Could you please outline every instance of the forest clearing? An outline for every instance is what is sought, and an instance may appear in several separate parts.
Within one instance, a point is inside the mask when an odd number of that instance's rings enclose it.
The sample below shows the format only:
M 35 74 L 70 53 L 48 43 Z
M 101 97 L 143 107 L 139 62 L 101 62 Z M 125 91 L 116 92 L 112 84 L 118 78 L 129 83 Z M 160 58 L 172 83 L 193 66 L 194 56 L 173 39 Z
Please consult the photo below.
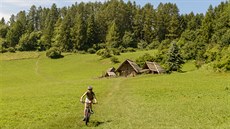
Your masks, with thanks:
M 79 102 L 80 97 L 87 88 L 88 85 L 92 85 L 97 96 L 98 100 L 98 104 L 94 106 L 95 113 L 92 117 L 89 127 L 97 127 L 106 129 L 111 128 L 127 128 L 131 129 L 148 128 L 217 128 L 226 129 L 230 127 L 230 107 L 229 103 L 230 97 L 230 73 L 214 73 L 204 68 L 197 70 L 193 62 L 189 62 L 183 65 L 183 73 L 175 72 L 171 74 L 155 74 L 139 75 L 135 77 L 104 78 L 100 79 L 98 78 L 103 70 L 114 65 L 109 59 L 105 59 L 101 60 L 98 56 L 90 54 L 72 54 L 60 59 L 51 60 L 45 56 L 45 53 L 36 53 L 40 55 L 39 58 L 15 60 L 1 60 L 1 65 L 0 69 L 1 73 L 0 87 L 1 95 L 1 108 L 0 127 L 3 128 L 61 128 L 86 128 L 82 121 L 84 105 Z M 146 53 L 154 53 L 154 51 L 141 51 L 133 53 L 125 53 L 118 56 L 119 60 L 123 60 L 127 58 L 134 60 L 139 55 Z M 3 53 L 0 58 L 3 59 Z M 26 54 L 33 56 L 34 54 Z

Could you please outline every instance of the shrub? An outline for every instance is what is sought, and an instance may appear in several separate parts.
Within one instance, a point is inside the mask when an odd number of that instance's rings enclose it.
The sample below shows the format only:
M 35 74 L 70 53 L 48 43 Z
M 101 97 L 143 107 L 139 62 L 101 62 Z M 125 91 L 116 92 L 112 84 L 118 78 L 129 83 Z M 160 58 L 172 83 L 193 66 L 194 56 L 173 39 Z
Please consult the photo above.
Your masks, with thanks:
M 3 53 L 8 52 L 6 51 L 8 50 L 3 47 L 0 48 L 0 53 Z
M 6 39 L 0 38 L 0 53 L 4 53 L 8 51 L 7 50 L 6 47 L 7 49 L 7 44 L 5 40 Z
M 201 66 L 205 64 L 205 61 L 203 60 L 197 59 L 195 62 L 196 69 L 197 68 L 201 68 Z
M 10 47 L 6 50 L 8 50 L 8 52 L 15 53 L 15 49 L 12 47 Z
M 135 52 L 137 51 L 133 48 L 129 47 L 125 50 L 128 52 Z
M 143 66 L 146 61 L 154 61 L 154 57 L 147 53 L 144 54 L 144 55 L 136 59 L 137 64 L 142 67 L 143 67 Z
M 164 50 L 158 51 L 158 53 L 154 56 L 154 60 L 157 62 L 162 63 L 160 64 L 165 64 L 167 59 L 167 54 L 168 50 L 166 49 L 162 49 Z
M 99 50 L 95 53 L 103 58 L 107 58 L 111 57 L 111 52 L 107 49 L 101 49 Z
M 46 52 L 46 56 L 53 59 L 62 58 L 63 56 L 61 54 L 61 50 L 55 47 L 52 48 L 51 48 Z
M 147 42 L 146 42 L 143 40 L 141 40 L 137 45 L 138 48 L 140 49 L 144 49 L 148 46 Z
M 120 55 L 120 50 L 116 49 L 117 48 L 112 48 L 111 50 L 114 56 L 115 55 Z
M 126 48 L 125 48 L 122 46 L 121 46 L 118 48 L 121 53 L 125 53 L 126 52 Z
M 153 42 L 152 40 L 152 44 L 151 42 L 147 47 L 148 50 L 155 49 L 159 46 L 160 42 L 156 40 L 154 40 Z
M 221 51 L 221 55 L 219 59 L 215 61 L 214 60 L 214 64 L 213 68 L 217 71 L 221 71 L 225 72 L 226 71 L 230 71 L 230 47 L 226 48 L 225 48 Z
M 158 47 L 158 50 L 162 50 L 167 49 L 170 47 L 171 41 L 172 40 L 167 39 L 165 40 L 163 40 Z
M 111 62 L 115 63 L 115 64 L 120 62 L 117 57 L 114 57 L 114 56 L 110 58 Z
M 96 50 L 94 48 L 90 48 L 86 51 L 91 54 L 97 53 L 96 52 Z

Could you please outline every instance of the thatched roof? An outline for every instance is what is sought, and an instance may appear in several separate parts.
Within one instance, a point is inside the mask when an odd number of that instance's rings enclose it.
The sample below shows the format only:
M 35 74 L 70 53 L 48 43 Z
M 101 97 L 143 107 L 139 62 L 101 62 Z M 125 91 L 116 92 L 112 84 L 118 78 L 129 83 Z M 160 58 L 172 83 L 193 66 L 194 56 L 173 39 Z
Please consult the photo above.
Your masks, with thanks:
M 116 76 L 115 72 L 107 72 L 105 76 L 107 76 L 111 77 Z
M 117 71 L 120 71 L 121 67 L 126 63 L 130 64 L 130 66 L 134 69 L 136 73 L 140 73 L 142 69 L 133 61 L 128 59 L 126 60 L 118 67 Z
M 150 62 L 146 61 L 144 65 L 143 69 L 148 69 L 153 72 L 160 73 L 164 73 L 165 71 L 158 63 L 154 62 Z
M 110 68 L 105 72 L 115 72 L 117 70 L 113 67 L 111 68 Z

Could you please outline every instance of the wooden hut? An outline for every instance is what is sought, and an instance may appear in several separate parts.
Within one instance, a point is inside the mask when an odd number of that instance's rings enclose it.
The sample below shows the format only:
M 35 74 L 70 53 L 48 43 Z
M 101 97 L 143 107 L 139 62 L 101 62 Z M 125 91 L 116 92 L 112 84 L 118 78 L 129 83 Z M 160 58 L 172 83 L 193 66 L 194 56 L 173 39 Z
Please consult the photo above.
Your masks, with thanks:
M 143 67 L 144 70 L 149 71 L 149 73 L 157 74 L 164 73 L 165 73 L 165 71 L 158 63 L 154 62 L 150 62 L 146 61 Z
M 140 74 L 142 69 L 134 62 L 130 60 L 126 59 L 128 60 L 126 60 L 120 65 L 116 71 L 119 75 L 120 76 L 126 76 L 124 77 L 131 76 L 137 76 L 135 75 Z
M 117 70 L 113 67 L 111 68 L 110 68 L 106 71 L 109 72 L 115 72 Z
M 115 74 L 116 69 L 113 67 L 111 69 L 110 67 L 107 71 L 106 70 L 105 77 L 116 77 L 116 72 Z

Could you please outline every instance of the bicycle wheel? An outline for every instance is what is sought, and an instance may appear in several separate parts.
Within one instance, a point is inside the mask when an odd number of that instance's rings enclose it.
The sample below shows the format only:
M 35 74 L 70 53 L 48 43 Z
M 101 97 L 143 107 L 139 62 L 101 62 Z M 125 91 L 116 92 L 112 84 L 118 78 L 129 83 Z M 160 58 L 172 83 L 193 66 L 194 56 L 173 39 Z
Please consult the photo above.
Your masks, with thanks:
M 90 111 L 87 107 L 86 112 L 86 113 L 85 123 L 87 126 L 90 118 Z

